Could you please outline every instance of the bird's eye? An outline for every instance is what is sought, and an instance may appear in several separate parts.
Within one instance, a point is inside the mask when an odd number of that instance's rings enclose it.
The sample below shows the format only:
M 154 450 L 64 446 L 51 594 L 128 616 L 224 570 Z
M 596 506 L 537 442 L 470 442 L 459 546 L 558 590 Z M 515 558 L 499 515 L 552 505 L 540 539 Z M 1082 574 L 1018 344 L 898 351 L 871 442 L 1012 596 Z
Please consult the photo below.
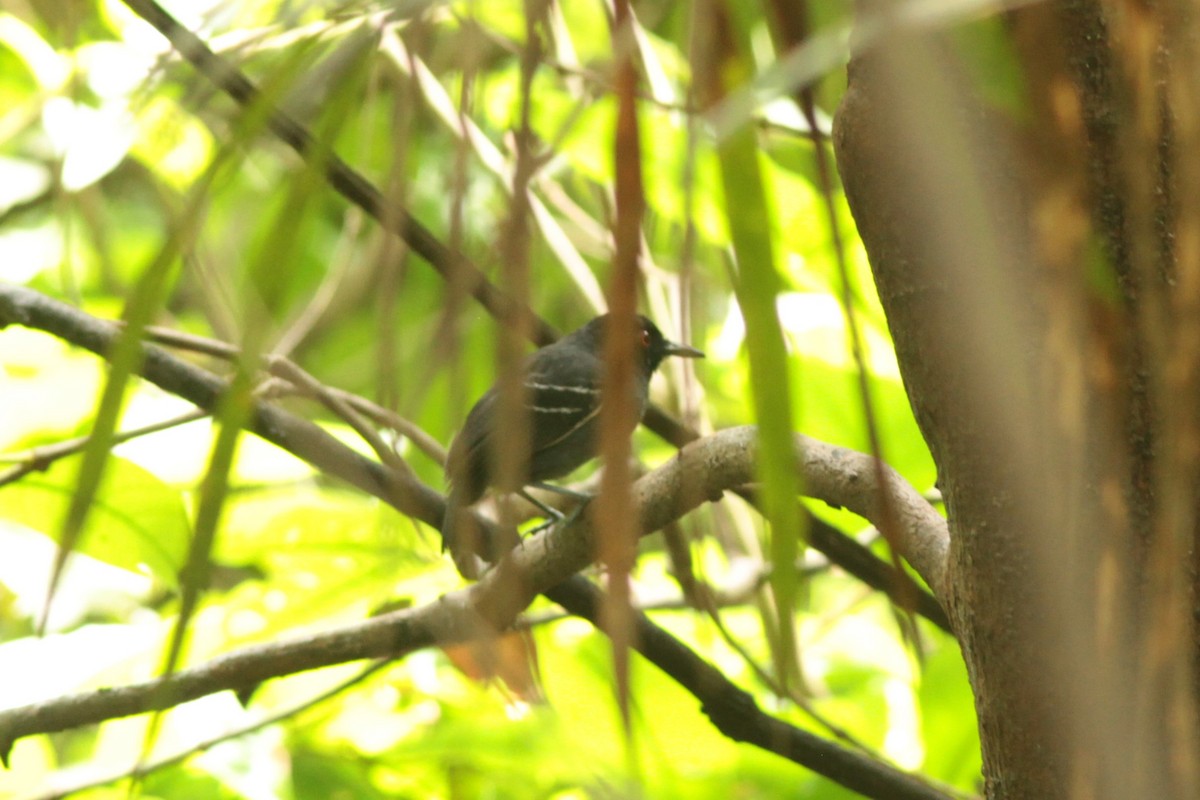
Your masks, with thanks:
M 649 347 L 651 339 L 649 331 L 643 329 L 641 332 L 641 343 L 643 347 Z

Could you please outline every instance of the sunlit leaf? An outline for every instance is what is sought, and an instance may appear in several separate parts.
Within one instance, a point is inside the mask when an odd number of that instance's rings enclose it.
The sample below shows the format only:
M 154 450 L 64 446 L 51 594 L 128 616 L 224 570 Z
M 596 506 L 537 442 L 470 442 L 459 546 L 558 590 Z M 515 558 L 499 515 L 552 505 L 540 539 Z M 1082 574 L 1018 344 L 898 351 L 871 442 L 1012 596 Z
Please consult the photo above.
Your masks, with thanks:
M 176 586 L 190 534 L 189 521 L 180 495 L 149 473 L 125 460 L 113 458 L 99 486 L 79 542 L 79 550 L 102 561 L 133 571 L 148 573 L 169 586 Z M 12 485 L 0 488 L 0 517 L 19 523 L 52 537 L 58 536 L 63 515 L 74 492 L 80 460 L 76 457 L 57 461 L 43 472 L 33 474 Z

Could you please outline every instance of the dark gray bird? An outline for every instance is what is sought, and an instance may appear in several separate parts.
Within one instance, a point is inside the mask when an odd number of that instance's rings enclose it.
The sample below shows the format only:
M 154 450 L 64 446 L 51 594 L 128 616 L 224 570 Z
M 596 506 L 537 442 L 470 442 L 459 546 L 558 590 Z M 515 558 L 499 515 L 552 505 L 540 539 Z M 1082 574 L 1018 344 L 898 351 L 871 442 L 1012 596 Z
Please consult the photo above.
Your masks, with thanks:
M 557 342 L 533 353 L 523 365 L 527 408 L 529 415 L 529 460 L 519 482 L 526 485 L 564 476 L 597 456 L 605 332 L 609 317 L 605 315 L 594 319 Z M 494 486 L 498 476 L 494 475 L 498 446 L 504 446 L 504 436 L 495 432 L 499 391 L 494 385 L 471 409 L 463 427 L 450 446 L 446 464 L 446 476 L 451 485 L 442 526 L 443 549 L 450 549 L 461 569 L 478 553 L 490 556 L 464 510 L 479 500 L 489 486 Z M 666 356 L 704 357 L 700 350 L 668 341 L 651 321 L 638 315 L 636 337 L 641 350 L 634 381 L 635 416 L 626 435 L 630 435 L 646 409 L 650 377 Z

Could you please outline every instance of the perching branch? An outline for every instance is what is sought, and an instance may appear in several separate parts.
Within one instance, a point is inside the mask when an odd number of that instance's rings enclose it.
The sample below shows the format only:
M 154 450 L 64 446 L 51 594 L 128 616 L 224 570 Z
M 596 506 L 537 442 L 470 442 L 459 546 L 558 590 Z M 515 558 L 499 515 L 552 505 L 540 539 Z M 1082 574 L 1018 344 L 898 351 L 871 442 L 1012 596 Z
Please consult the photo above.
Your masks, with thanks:
M 805 494 L 834 506 L 845 508 L 878 525 L 882 514 L 880 496 L 885 492 L 896 520 L 900 553 L 929 585 L 936 597 L 943 598 L 949 538 L 946 520 L 890 467 L 881 469 L 888 485 L 880 487 L 874 477 L 878 474 L 873 457 L 796 434 L 794 438 Z M 726 429 L 684 446 L 673 460 L 636 481 L 632 490 L 641 515 L 643 534 L 656 531 L 706 501 L 718 500 L 722 492 L 755 481 L 758 457 L 758 435 L 753 425 Z M 593 529 L 585 516 L 562 535 L 539 536 L 526 542 L 522 550 L 544 550 L 537 558 L 548 562 L 565 561 L 578 569 L 588 564 L 593 551 Z
M 225 742 L 234 740 L 299 715 L 362 683 L 391 663 L 391 659 L 380 659 L 368 665 L 355 675 L 334 686 L 289 707 L 260 718 L 236 730 L 228 731 L 201 741 L 195 742 L 164 755 L 159 755 L 147 763 L 139 763 L 140 759 L 124 765 L 108 762 L 86 769 L 70 767 L 51 774 L 34 793 L 21 796 L 21 800 L 57 800 L 132 777 L 142 777 L 162 768 L 176 764 Z
M 878 525 L 880 491 L 886 491 L 897 516 L 900 552 L 928 584 L 939 602 L 945 602 L 945 563 L 949 540 L 945 521 L 924 498 L 891 469 L 882 471 L 888 486 L 878 486 L 871 457 L 798 435 L 795 439 L 807 494 L 835 506 L 847 508 Z M 323 471 L 389 503 L 399 511 L 436 527 L 443 516 L 442 495 L 410 475 L 401 475 L 349 449 L 317 425 L 258 400 L 251 419 L 250 430 Z M 744 427 L 724 431 L 686 446 L 672 462 L 639 480 L 634 489 L 643 515 L 643 532 L 655 531 L 707 500 L 754 481 L 757 449 L 754 428 Z M 27 288 L 0 284 L 0 325 L 17 324 L 43 330 L 104 357 L 118 334 L 117 326 Z M 213 408 L 225 385 L 220 377 L 178 359 L 155 346 L 145 345 L 142 376 L 161 388 L 206 409 Z M 592 550 L 586 549 L 591 528 L 585 516 L 573 527 L 582 543 L 559 553 L 561 536 L 536 538 L 522 549 L 529 550 L 539 542 L 547 542 L 548 558 L 569 560 L 569 569 L 548 576 L 557 579 L 539 585 L 547 587 L 589 564 Z
M 312 636 L 244 649 L 158 681 L 54 700 L 0 713 L 0 755 L 18 738 L 177 705 L 184 701 L 223 690 L 245 691 L 265 679 L 363 658 L 393 657 L 430 644 L 460 641 L 508 627 L 540 590 L 575 611 L 589 590 L 583 578 L 566 579 L 591 562 L 591 528 L 585 516 L 573 525 L 544 532 L 516 550 L 479 583 L 425 605 Z M 655 530 L 703 503 L 754 479 L 756 449 L 754 428 L 729 429 L 688 446 L 671 462 L 641 479 L 632 487 L 645 531 Z M 388 502 L 404 514 L 436 525 L 444 511 L 441 495 L 408 475 L 400 475 L 348 449 L 318 426 L 260 401 L 252 414 L 250 430 L 324 470 Z M 0 285 L 0 325 L 19 324 L 43 330 L 104 356 L 117 336 L 117 327 L 24 287 Z M 798 436 L 807 488 L 817 497 L 849 508 L 870 519 L 877 511 L 869 457 Z M 904 553 L 937 593 L 942 590 L 947 539 L 945 522 L 914 490 L 889 471 L 889 490 L 902 513 Z M 223 380 L 154 346 L 145 345 L 142 374 L 147 380 L 204 408 L 213 407 L 224 388 Z M 717 711 L 732 713 L 726 704 L 697 693 L 723 731 L 740 719 L 741 740 L 752 741 L 827 775 L 828 759 L 820 751 L 791 743 L 783 753 L 784 741 L 741 715 L 721 719 Z M 678 680 L 670 652 L 654 644 L 665 640 L 644 635 L 638 649 Z M 880 765 L 848 750 L 843 755 L 869 772 Z M 741 692 L 721 676 L 721 691 Z M 652 624 L 640 614 L 636 623 L 649 632 Z M 753 717 L 762 713 L 752 705 L 741 709 Z M 681 642 L 672 644 L 698 660 Z M 939 796 L 891 793 L 876 796 Z M 766 718 L 773 729 L 786 724 Z M 825 750 L 834 745 L 817 739 Z
M 320 157 L 320 167 L 332 187 L 406 242 L 443 277 L 464 273 L 478 301 L 501 321 L 511 312 L 530 316 L 534 341 L 543 346 L 558 337 L 553 327 L 526 308 L 518 308 L 513 300 L 490 284 L 468 257 L 444 245 L 429 229 L 385 197 L 375 186 L 334 154 L 326 151 L 305 127 L 275 108 L 267 116 L 268 128 L 309 163 Z M 809 514 L 810 544 L 850 573 L 906 608 L 915 604 L 915 611 L 949 632 L 949 623 L 938 603 L 905 576 L 848 537 L 842 536 Z M 181 25 L 153 0 L 125 0 L 129 7 L 158 30 L 186 60 L 235 101 L 246 107 L 263 102 L 261 95 L 245 75 L 212 51 L 199 37 Z M 698 433 L 652 404 L 647 410 L 643 424 L 677 448 L 698 438 Z M 738 492 L 753 503 L 753 495 L 744 490 Z
M 5 462 L 15 463 L 13 466 L 0 472 L 0 487 L 17 481 L 31 473 L 46 470 L 56 461 L 82 452 L 90 438 L 86 436 L 81 436 L 47 445 L 40 446 L 24 452 L 5 455 Z M 135 429 L 118 432 L 113 437 L 114 444 L 119 444 L 186 424 L 207 417 L 207 412 L 200 410 L 193 410 L 169 419 L 139 427 Z
M 720 732 L 733 740 L 748 743 L 802 765 L 864 796 L 881 800 L 950 800 L 953 796 L 924 782 L 919 778 L 767 715 L 759 709 L 753 698 L 676 638 L 641 614 L 636 614 L 635 649 L 644 654 L 654 653 L 653 663 L 701 701 L 702 709 Z M 599 623 L 599 589 L 589 582 L 576 578 L 544 593 L 574 614 Z
M 887 486 L 879 486 L 872 457 L 799 435 L 795 438 L 806 494 L 834 506 L 846 508 L 879 526 L 880 493 L 886 491 L 895 511 L 900 552 L 930 587 L 936 598 L 945 602 L 945 564 L 949 541 L 946 523 L 936 510 L 892 469 L 882 470 Z M 706 500 L 718 498 L 722 492 L 754 482 L 757 450 L 755 429 L 748 426 L 726 430 L 685 446 L 673 461 L 640 479 L 633 488 L 643 516 L 643 532 L 654 532 Z M 319 426 L 261 401 L 256 403 L 250 430 L 326 472 L 392 504 L 398 511 L 436 527 L 443 516 L 442 495 L 410 475 L 401 475 L 348 449 Z M 104 357 L 115 338 L 118 327 L 24 287 L 0 285 L 0 324 L 15 323 L 46 331 Z M 203 408 L 212 408 L 225 385 L 219 377 L 175 358 L 156 346 L 144 347 L 143 378 Z M 567 570 L 546 573 L 551 580 L 537 585 L 549 586 L 591 563 L 591 527 L 585 515 L 571 528 L 573 536 L 544 536 L 528 541 L 523 551 L 545 546 L 547 559 L 568 561 Z
M 313 635 L 245 648 L 160 680 L 73 696 L 0 712 L 0 753 L 6 755 L 17 737 L 68 729 L 121 716 L 168 708 L 224 689 L 244 693 L 265 680 L 310 669 L 369 658 L 393 658 L 433 644 L 447 644 L 488 635 L 511 622 L 529 598 L 514 603 L 508 581 L 493 571 L 479 582 L 420 608 L 399 611 Z M 752 697 L 666 631 L 637 614 L 637 649 L 701 701 L 703 709 L 720 731 L 734 740 L 750 743 L 794 761 L 869 797 L 945 800 L 948 796 L 912 776 L 762 713 Z M 598 622 L 598 588 L 577 575 L 547 591 L 547 596 L 579 616 Z

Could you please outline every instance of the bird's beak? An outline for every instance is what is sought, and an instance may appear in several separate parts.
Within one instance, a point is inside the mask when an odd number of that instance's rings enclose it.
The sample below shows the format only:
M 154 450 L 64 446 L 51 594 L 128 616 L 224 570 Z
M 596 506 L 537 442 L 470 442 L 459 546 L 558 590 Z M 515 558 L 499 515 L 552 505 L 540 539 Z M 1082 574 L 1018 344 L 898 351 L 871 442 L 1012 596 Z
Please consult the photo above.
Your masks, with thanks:
M 666 341 L 664 353 L 669 356 L 677 356 L 687 358 L 705 358 L 705 354 L 701 351 L 695 348 L 689 346 Z

